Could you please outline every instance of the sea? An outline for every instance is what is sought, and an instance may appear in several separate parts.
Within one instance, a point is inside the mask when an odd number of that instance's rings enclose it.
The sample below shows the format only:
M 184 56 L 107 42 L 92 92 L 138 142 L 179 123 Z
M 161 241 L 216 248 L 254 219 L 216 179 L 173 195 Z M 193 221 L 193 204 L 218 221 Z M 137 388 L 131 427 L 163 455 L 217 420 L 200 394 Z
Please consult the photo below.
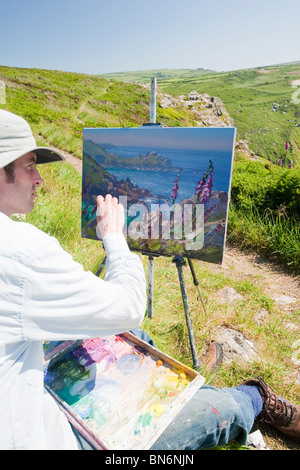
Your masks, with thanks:
M 173 186 L 179 173 L 178 190 L 176 202 L 179 203 L 185 199 L 191 198 L 195 193 L 196 187 L 208 168 L 211 160 L 213 164 L 213 191 L 220 191 L 229 192 L 231 180 L 232 158 L 232 152 L 208 151 L 191 150 L 187 151 L 176 149 L 169 150 L 156 148 L 155 151 L 164 157 L 168 158 L 172 164 L 172 168 L 167 170 L 153 170 L 131 169 L 119 167 L 105 168 L 120 181 L 129 178 L 134 185 L 138 185 L 140 188 L 149 190 L 153 196 L 150 201 L 144 202 L 159 203 L 166 200 L 172 201 Z M 145 155 L 154 149 L 122 147 L 114 148 L 114 153 L 123 158 L 141 155 Z

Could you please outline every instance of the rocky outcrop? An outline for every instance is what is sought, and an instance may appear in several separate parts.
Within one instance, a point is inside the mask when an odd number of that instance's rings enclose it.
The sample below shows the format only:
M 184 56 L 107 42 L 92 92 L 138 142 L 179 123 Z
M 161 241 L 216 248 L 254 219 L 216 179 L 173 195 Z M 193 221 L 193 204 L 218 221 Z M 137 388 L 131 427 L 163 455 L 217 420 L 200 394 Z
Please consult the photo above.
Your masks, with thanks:
M 228 114 L 222 101 L 219 97 L 212 97 L 207 94 L 201 94 L 196 91 L 189 92 L 188 96 L 182 95 L 177 97 L 166 94 L 159 90 L 158 95 L 158 102 L 160 107 L 165 109 L 169 107 L 178 108 L 187 107 L 194 115 L 194 119 L 197 125 L 201 127 L 222 127 L 233 126 L 233 120 Z
M 196 124 L 201 127 L 226 127 L 234 125 L 234 121 L 229 115 L 222 101 L 219 97 L 213 97 L 206 93 L 201 94 L 197 91 L 192 91 L 187 95 L 174 96 L 164 93 L 159 87 L 157 90 L 157 105 L 164 109 L 171 107 L 175 109 L 186 107 L 193 112 Z M 148 89 L 150 88 L 150 84 L 142 84 L 140 85 Z
M 201 94 L 196 91 L 191 91 L 187 96 L 181 95 L 177 97 L 166 94 L 160 90 L 158 93 L 158 98 L 159 106 L 165 109 L 169 107 L 177 108 L 188 107 L 194 114 L 195 123 L 200 127 L 230 127 L 234 126 L 234 121 L 228 113 L 222 101 L 219 97 L 213 97 L 206 93 Z M 251 160 L 257 160 L 258 158 L 255 154 L 249 147 L 247 140 L 240 140 L 236 142 L 235 149 Z

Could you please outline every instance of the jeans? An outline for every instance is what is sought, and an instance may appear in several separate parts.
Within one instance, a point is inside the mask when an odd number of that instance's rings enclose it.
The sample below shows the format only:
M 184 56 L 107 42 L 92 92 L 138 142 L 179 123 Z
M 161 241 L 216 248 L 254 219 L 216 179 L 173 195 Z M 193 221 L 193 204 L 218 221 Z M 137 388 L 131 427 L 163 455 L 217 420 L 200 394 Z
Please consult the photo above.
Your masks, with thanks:
M 189 401 L 152 446 L 150 450 L 197 450 L 210 448 L 227 444 L 230 440 L 235 440 L 242 444 L 246 443 L 248 433 L 251 431 L 255 418 L 255 414 L 251 399 L 245 392 L 232 388 L 226 388 L 218 389 L 211 386 L 203 385 Z M 155 346 L 148 334 L 141 330 L 136 329 L 131 331 L 141 339 Z M 93 449 L 88 443 L 82 441 L 74 429 L 75 434 L 80 441 L 81 449 Z
M 203 385 L 184 407 L 158 439 L 151 448 L 154 450 L 197 450 L 211 448 L 218 446 L 224 445 L 234 439 L 242 444 L 246 444 L 247 436 L 254 424 L 254 412 L 251 400 L 246 394 L 238 390 L 226 388 L 218 389 L 214 387 Z

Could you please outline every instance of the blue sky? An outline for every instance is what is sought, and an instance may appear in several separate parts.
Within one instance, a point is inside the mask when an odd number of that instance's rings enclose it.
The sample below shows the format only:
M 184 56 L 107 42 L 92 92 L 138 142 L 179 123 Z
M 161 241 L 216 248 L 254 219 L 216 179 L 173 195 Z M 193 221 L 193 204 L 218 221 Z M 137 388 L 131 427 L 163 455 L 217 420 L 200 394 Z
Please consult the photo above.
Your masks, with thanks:
M 161 150 L 166 149 L 170 149 L 198 151 L 224 151 L 231 152 L 233 144 L 235 129 L 227 127 L 225 128 L 167 128 L 163 129 L 157 128 L 140 128 L 94 129 L 84 129 L 84 140 L 91 140 L 97 143 L 103 144 L 112 143 L 116 146 L 134 148 L 141 149 L 139 148 L 157 149 Z
M 70 0 L 2 0 L 0 4 L 0 65 L 68 71 L 91 74 L 165 68 L 206 68 L 218 71 L 233 70 L 300 60 L 300 30 L 299 26 L 300 0 L 204 0 L 150 0 L 143 2 L 136 0 L 88 0 L 84 1 Z

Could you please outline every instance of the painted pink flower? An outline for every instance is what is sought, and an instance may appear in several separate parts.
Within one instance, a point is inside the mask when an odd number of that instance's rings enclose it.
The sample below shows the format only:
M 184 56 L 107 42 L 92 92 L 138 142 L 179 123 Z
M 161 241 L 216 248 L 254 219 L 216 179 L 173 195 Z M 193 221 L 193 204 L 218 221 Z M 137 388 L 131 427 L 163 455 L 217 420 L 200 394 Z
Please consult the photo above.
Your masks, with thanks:
M 197 187 L 196 188 L 195 193 L 198 197 L 200 195 L 203 188 L 206 182 L 205 178 L 203 177 L 198 183 Z
M 178 183 L 180 175 L 180 172 L 178 172 L 178 174 L 175 180 L 174 186 L 172 191 L 172 195 L 173 205 L 177 197 L 178 193 L 178 187 L 179 187 Z
M 87 191 L 89 186 L 90 186 L 90 183 L 88 183 L 85 187 L 82 192 L 82 196 L 84 196 L 85 195 Z
M 213 185 L 213 164 L 211 160 L 210 159 L 210 164 L 208 168 L 200 181 L 199 181 L 195 191 L 195 195 L 198 197 L 198 201 L 200 201 L 204 204 L 209 198 L 210 197 Z

